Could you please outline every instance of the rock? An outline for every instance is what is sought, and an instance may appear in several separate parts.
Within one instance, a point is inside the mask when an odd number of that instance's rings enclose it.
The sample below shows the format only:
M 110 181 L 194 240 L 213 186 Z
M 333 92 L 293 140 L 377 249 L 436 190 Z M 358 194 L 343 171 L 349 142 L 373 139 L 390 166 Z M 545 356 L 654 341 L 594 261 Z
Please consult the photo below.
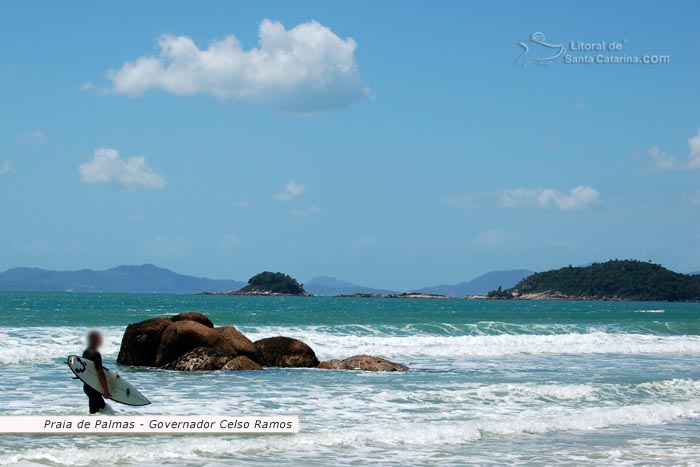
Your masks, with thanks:
M 185 353 L 198 347 L 209 347 L 218 351 L 230 354 L 235 357 L 240 354 L 257 359 L 257 352 L 252 342 L 248 339 L 233 326 L 226 326 L 215 328 L 211 328 L 194 321 L 177 321 L 170 324 L 162 333 L 155 360 L 155 366 L 164 366 Z
M 335 297 L 342 298 L 384 298 L 387 296 L 382 294 L 376 293 L 351 293 L 349 294 L 341 294 L 335 295 Z
M 451 298 L 445 295 L 428 293 L 414 292 L 405 292 L 403 293 L 386 295 L 387 298 L 401 298 L 422 299 L 446 299 Z
M 254 344 L 259 354 L 259 363 L 264 366 L 273 367 L 316 367 L 319 363 L 314 351 L 307 345 L 303 342 L 289 337 L 277 336 L 256 341 Z
M 124 333 L 117 362 L 124 365 L 145 366 L 163 366 L 173 361 L 184 354 L 198 347 L 206 347 L 235 356 L 243 355 L 258 363 L 259 357 L 255 344 L 232 326 L 215 327 L 209 318 L 199 312 L 184 312 L 170 318 L 162 317 L 149 319 L 138 323 L 130 324 Z
M 233 355 L 207 347 L 198 347 L 182 355 L 172 362 L 164 366 L 164 369 L 180 371 L 212 371 L 221 369 L 229 362 L 235 359 Z
M 210 328 L 214 328 L 214 324 L 208 317 L 201 313 L 197 312 L 187 311 L 189 312 L 183 312 L 171 317 L 171 321 L 175 322 L 182 321 L 192 321 L 197 322 L 206 326 Z
M 244 356 L 239 356 L 228 361 L 221 369 L 223 371 L 254 370 L 263 370 L 263 367 L 249 358 Z
M 233 326 L 220 326 L 214 330 L 220 333 L 222 339 L 232 344 L 237 354 L 248 357 L 254 361 L 260 363 L 260 355 L 254 343 Z
M 156 355 L 162 333 L 171 323 L 170 319 L 163 317 L 158 317 L 139 322 L 128 325 L 123 336 L 119 353 L 117 363 L 121 365 L 144 366 L 155 366 L 156 362 Z
M 366 355 L 358 355 L 342 360 L 331 360 L 320 363 L 317 368 L 323 369 L 346 370 L 379 371 L 407 371 L 409 368 L 403 365 L 396 363 L 377 357 Z
M 334 359 L 332 360 L 324 361 L 319 364 L 318 367 L 320 369 L 325 369 L 338 370 L 343 369 L 342 366 L 342 361 L 340 360 Z
M 214 342 L 213 329 L 194 321 L 179 321 L 173 322 L 163 331 L 156 355 L 155 366 L 163 366 L 173 361 L 184 354 L 198 347 L 205 347 L 216 348 L 212 345 Z M 235 350 L 230 348 L 222 349 L 216 349 L 236 356 Z

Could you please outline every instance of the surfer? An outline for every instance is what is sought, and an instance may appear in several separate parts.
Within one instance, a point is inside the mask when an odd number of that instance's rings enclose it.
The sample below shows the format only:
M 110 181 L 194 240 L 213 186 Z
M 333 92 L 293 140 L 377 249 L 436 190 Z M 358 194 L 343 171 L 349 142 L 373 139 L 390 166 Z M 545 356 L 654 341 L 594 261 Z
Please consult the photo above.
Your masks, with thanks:
M 98 349 L 102 345 L 103 341 L 102 335 L 96 331 L 90 331 L 87 336 L 87 347 L 81 357 L 91 360 L 94 364 L 100 382 L 103 389 L 103 394 L 84 383 L 83 389 L 89 400 L 89 408 L 90 414 L 94 414 L 103 410 L 107 405 L 104 399 L 111 397 L 104 371 L 102 363 L 102 357 Z

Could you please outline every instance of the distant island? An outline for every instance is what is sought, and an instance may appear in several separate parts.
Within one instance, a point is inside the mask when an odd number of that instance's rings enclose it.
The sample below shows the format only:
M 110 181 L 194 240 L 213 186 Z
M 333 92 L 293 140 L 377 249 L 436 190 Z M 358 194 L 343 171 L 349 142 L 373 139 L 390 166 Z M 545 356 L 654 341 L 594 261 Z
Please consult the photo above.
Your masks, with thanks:
M 255 296 L 311 296 L 297 280 L 286 274 L 279 272 L 273 272 L 265 271 L 250 278 L 247 285 L 237 290 L 219 293 L 213 292 L 203 292 L 202 295 L 232 295 Z
M 335 295 L 336 297 L 345 298 L 399 298 L 422 299 L 442 299 L 455 298 L 444 295 L 419 292 L 406 292 L 402 293 L 394 293 L 386 294 L 366 293 L 344 294 Z
M 657 264 L 633 260 L 612 260 L 602 263 L 594 263 L 588 266 L 580 267 L 569 266 L 559 269 L 536 273 L 524 279 L 510 289 L 499 289 L 491 291 L 484 297 L 471 297 L 475 298 L 508 299 L 614 300 L 625 301 L 700 301 L 700 276 L 674 272 Z

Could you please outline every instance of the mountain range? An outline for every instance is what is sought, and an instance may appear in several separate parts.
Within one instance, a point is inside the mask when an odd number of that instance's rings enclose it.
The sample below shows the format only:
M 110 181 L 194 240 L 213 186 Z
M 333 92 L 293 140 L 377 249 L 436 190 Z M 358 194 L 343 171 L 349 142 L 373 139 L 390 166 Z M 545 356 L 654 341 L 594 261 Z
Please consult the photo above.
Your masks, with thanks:
M 427 287 L 414 291 L 416 292 L 445 295 L 453 297 L 463 297 L 467 295 L 484 295 L 491 291 L 500 288 L 507 289 L 512 287 L 525 278 L 533 274 L 533 270 L 515 270 L 493 271 L 477 277 L 467 282 L 463 282 L 453 285 L 443 284 L 431 287 Z
M 105 270 L 84 269 L 76 271 L 56 271 L 23 267 L 10 269 L 0 275 L 0 291 L 84 292 L 166 293 L 195 293 L 203 291 L 221 292 L 240 289 L 247 283 L 233 280 L 216 280 L 179 274 L 172 271 L 149 264 L 134 266 L 120 266 Z
M 382 295 L 398 293 L 395 291 L 384 289 L 377 289 L 353 284 L 333 277 L 325 276 L 319 276 L 309 281 L 304 284 L 304 289 L 311 294 L 319 296 L 333 296 L 341 294 L 378 294 Z
M 248 283 L 235 280 L 218 280 L 179 274 L 167 269 L 148 264 L 142 265 L 126 265 L 104 270 L 85 269 L 74 271 L 56 271 L 37 268 L 18 267 L 10 269 L 0 274 L 0 291 L 59 292 L 153 293 L 179 293 L 186 294 L 204 292 L 226 292 L 240 289 Z M 441 285 L 414 290 L 414 292 L 433 293 L 457 297 L 468 295 L 484 294 L 501 286 L 504 289 L 510 288 L 533 272 L 525 270 L 511 270 L 487 273 L 472 280 L 454 285 Z M 399 291 L 362 286 L 328 276 L 318 276 L 304 284 L 305 290 L 317 296 L 332 296 L 342 294 L 395 294 Z

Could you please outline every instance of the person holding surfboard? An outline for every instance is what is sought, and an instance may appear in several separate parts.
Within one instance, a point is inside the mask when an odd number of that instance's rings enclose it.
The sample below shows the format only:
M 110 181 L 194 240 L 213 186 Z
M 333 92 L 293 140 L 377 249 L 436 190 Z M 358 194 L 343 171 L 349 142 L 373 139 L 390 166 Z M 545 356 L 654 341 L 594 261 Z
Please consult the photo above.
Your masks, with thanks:
M 104 409 L 106 405 L 104 398 L 111 398 L 110 392 L 102 363 L 102 356 L 98 349 L 103 343 L 103 339 L 100 333 L 96 331 L 90 331 L 87 336 L 87 347 L 81 356 L 93 362 L 101 385 L 103 389 L 102 395 L 99 391 L 84 383 L 83 389 L 89 400 L 89 408 L 90 414 L 94 414 Z M 118 373 L 114 376 L 118 377 Z
M 81 356 L 69 355 L 66 362 L 76 379 L 84 383 L 84 392 L 88 396 L 90 413 L 112 413 L 104 399 L 109 399 L 130 406 L 145 406 L 151 403 L 139 390 L 120 377 L 119 372 L 113 372 L 103 366 L 102 356 L 99 350 L 103 342 L 101 334 L 96 331 L 91 331 L 87 336 L 87 347 Z

